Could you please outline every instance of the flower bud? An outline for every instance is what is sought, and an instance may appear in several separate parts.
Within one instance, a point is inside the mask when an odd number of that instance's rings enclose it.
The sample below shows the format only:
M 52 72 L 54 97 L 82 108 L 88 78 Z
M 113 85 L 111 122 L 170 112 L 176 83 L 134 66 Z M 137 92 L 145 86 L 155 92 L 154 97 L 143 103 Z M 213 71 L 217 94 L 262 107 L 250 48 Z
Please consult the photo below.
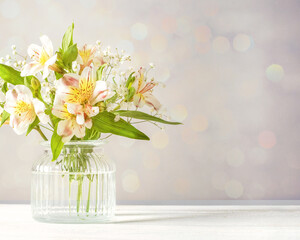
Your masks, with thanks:
M 34 90 L 38 90 L 40 87 L 40 82 L 37 78 L 33 77 L 31 80 L 31 86 Z

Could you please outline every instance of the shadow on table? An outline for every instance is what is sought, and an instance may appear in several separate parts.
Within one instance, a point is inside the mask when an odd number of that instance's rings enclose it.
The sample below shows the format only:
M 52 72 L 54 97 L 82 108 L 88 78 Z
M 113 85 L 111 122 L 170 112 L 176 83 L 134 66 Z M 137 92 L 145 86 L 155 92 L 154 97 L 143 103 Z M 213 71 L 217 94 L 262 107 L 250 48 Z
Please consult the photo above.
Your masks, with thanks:
M 173 221 L 185 219 L 193 219 L 201 217 L 208 216 L 208 214 L 194 213 L 188 213 L 186 214 L 182 213 L 178 214 L 174 213 L 170 214 L 166 213 L 135 213 L 137 214 L 131 213 L 117 214 L 115 220 L 110 223 L 114 223 L 120 224 L 133 223 L 141 223 L 148 222 L 169 221 Z

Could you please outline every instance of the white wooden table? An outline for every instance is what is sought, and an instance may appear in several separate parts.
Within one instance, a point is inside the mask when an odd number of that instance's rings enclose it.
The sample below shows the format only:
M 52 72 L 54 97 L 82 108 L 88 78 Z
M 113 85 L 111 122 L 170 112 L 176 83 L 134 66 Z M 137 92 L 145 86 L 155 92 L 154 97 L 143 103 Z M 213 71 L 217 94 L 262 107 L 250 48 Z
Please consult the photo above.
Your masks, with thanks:
M 243 240 L 248 239 L 293 240 L 300 239 L 300 206 L 117 206 L 117 215 L 113 223 L 105 224 L 72 225 L 70 224 L 50 224 L 37 222 L 32 219 L 29 205 L 2 205 L 0 207 L 0 240 L 22 240 L 26 239 L 35 240 L 54 240 L 58 239 L 67 240 L 86 240 L 103 239 L 108 240 L 113 239 L 120 240 L 124 239 L 137 240 L 154 240 L 158 239 L 187 240 L 193 239 L 202 240 L 215 240 L 236 239 Z

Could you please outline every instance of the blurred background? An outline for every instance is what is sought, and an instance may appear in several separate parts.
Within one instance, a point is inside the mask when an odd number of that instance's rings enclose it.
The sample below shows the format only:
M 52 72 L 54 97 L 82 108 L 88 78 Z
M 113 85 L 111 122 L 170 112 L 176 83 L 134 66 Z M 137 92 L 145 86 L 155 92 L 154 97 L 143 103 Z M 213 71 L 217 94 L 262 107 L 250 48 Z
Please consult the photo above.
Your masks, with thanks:
M 62 37 L 68 26 L 75 21 L 74 39 L 79 46 L 101 40 L 104 46 L 118 47 L 132 55 L 132 62 L 136 67 L 146 66 L 152 61 L 156 66 L 155 79 L 166 84 L 166 88 L 157 89 L 154 94 L 168 108 L 171 119 L 184 122 L 183 126 L 168 126 L 163 130 L 150 125 L 141 127 L 151 138 L 151 142 L 142 142 L 114 136 L 105 147 L 105 151 L 117 163 L 117 198 L 119 202 L 148 202 L 239 199 L 243 200 L 278 199 L 292 200 L 300 198 L 300 164 L 299 153 L 300 113 L 299 109 L 300 91 L 299 69 L 300 51 L 300 32 L 299 23 L 300 2 L 296 0 L 212 0 L 170 0 L 166 1 L 154 0 L 131 1 L 113 0 L 59 0 L 0 0 L 0 55 L 4 57 L 11 52 L 11 45 L 17 45 L 17 51 L 25 54 L 30 43 L 39 43 L 39 37 L 43 34 L 49 35 L 56 49 L 60 46 Z M 11 128 L 5 126 L 0 129 L 0 202 L 28 202 L 30 198 L 30 185 L 31 165 L 41 154 L 43 149 L 38 143 L 42 140 L 34 133 L 27 137 L 16 135 Z

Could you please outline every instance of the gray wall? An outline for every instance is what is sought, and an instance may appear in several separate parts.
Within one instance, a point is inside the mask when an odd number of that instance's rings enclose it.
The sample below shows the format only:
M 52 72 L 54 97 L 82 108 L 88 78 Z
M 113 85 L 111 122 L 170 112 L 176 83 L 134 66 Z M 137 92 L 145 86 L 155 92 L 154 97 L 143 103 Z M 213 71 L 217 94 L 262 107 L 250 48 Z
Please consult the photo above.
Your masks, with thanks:
M 75 20 L 75 40 L 81 45 L 86 42 L 93 43 L 99 39 L 106 45 L 122 48 L 132 53 L 134 65 L 139 66 L 152 62 L 156 64 L 156 78 L 166 84 L 166 88 L 158 89 L 155 94 L 169 110 L 174 120 L 184 121 L 184 126 L 166 127 L 164 132 L 153 126 L 142 127 L 152 138 L 152 142 L 141 142 L 114 137 L 106 147 L 107 154 L 117 162 L 117 186 L 118 200 L 125 201 L 137 200 L 150 201 L 176 200 L 243 199 L 251 200 L 268 199 L 300 199 L 299 120 L 300 116 L 299 107 L 300 89 L 299 70 L 299 52 L 300 32 L 299 23 L 300 1 L 269 0 L 217 1 L 203 0 L 191 1 L 167 0 L 124 1 L 120 0 L 98 1 L 94 0 L 80 1 L 37 0 L 33 1 L 0 0 L 0 55 L 4 56 L 9 53 L 11 44 L 17 45 L 19 51 L 25 53 L 30 43 L 39 43 L 40 34 L 47 34 L 58 49 L 64 30 Z M 0 128 L 0 201 L 28 201 L 30 197 L 30 166 L 42 151 L 38 135 L 18 136 L 8 127 Z

